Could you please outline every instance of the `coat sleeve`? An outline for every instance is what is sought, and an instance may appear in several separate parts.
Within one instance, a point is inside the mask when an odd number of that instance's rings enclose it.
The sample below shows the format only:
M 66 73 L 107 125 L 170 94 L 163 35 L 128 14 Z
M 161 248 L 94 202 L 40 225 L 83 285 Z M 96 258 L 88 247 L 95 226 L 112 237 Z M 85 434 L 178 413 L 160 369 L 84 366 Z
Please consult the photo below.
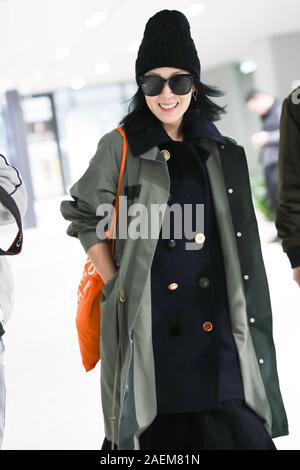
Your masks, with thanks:
M 20 174 L 18 170 L 7 162 L 6 158 L 2 155 L 0 155 L 0 185 L 15 201 L 17 205 L 20 212 L 21 217 L 25 216 L 27 205 L 27 194 L 25 186 Z M 0 203 L 0 225 L 10 224 L 15 222 L 15 220 L 11 213 Z
M 115 201 L 117 189 L 117 184 L 122 153 L 122 137 L 118 131 L 112 130 L 101 138 L 98 144 L 96 152 L 90 161 L 87 169 L 80 179 L 71 186 L 70 191 L 73 200 L 63 201 L 60 207 L 61 212 L 64 218 L 71 222 L 67 229 L 66 233 L 70 236 L 78 238 L 86 252 L 92 246 L 97 243 L 106 242 L 104 229 L 106 229 L 107 224 L 102 228 L 97 224 L 108 214 L 102 215 L 98 215 L 99 208 L 104 204 L 113 205 Z
M 286 252 L 293 268 L 300 266 L 300 104 L 293 103 L 292 94 L 284 101 L 280 127 L 281 133 L 279 159 L 279 204 L 276 221 L 276 225 L 279 236 L 282 240 L 282 245 L 284 252 Z

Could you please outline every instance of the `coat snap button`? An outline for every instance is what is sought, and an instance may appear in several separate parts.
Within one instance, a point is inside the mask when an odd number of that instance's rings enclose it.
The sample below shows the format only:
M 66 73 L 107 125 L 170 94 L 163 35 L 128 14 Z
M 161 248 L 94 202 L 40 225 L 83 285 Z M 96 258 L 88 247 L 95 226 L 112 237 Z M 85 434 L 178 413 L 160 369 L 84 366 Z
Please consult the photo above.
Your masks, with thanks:
M 203 233 L 200 232 L 196 234 L 195 237 L 195 242 L 199 244 L 203 244 L 205 240 L 206 237 L 205 236 Z
M 168 285 L 168 289 L 172 291 L 176 290 L 179 286 L 177 283 L 171 283 Z

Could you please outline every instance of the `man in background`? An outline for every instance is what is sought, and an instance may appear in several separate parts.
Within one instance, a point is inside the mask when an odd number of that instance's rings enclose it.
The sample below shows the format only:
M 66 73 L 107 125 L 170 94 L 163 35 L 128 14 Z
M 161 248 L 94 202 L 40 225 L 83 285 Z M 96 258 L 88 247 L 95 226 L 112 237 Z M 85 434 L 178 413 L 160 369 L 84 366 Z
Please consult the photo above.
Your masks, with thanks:
M 22 245 L 22 232 L 21 217 L 26 213 L 27 200 L 27 196 L 24 184 L 19 173 L 13 166 L 9 165 L 5 157 L 0 154 L 0 231 L 4 225 L 11 224 L 16 221 L 19 231 L 17 236 L 7 251 L 0 247 L 0 448 L 1 450 L 5 421 L 5 407 L 6 395 L 4 371 L 4 353 L 5 349 L 3 339 L 4 334 L 7 321 L 13 310 L 13 297 L 14 283 L 10 267 L 7 259 L 7 255 L 16 255 L 21 251 Z
M 282 105 L 280 101 L 275 98 L 272 94 L 256 90 L 252 90 L 246 97 L 246 102 L 248 109 L 254 112 L 260 117 L 262 124 L 262 131 L 255 133 L 251 138 L 252 144 L 261 150 L 260 155 L 260 159 L 263 169 L 269 204 L 270 208 L 275 219 L 278 206 L 278 169 L 279 147 L 280 130 L 279 130 Z
M 294 279 L 300 287 L 300 86 L 284 100 L 280 125 L 280 130 L 281 134 L 280 141 L 279 164 L 279 206 L 277 215 L 276 224 L 279 236 L 282 240 L 282 248 L 289 258 L 293 272 Z

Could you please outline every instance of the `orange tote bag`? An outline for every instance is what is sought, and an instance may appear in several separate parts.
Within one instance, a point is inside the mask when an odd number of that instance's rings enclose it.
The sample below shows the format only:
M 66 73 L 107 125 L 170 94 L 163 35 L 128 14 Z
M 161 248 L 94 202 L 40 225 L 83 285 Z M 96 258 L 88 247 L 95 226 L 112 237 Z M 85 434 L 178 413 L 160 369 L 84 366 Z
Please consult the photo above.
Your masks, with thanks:
M 105 284 L 103 280 L 95 268 L 90 258 L 86 259 L 81 280 L 78 287 L 78 298 L 76 318 L 76 324 L 81 355 L 83 366 L 87 372 L 93 369 L 100 359 L 100 341 L 101 331 L 100 333 L 101 317 L 100 304 L 102 296 L 102 290 Z M 116 222 L 119 211 L 119 200 L 122 178 L 124 171 L 126 160 L 128 144 L 125 132 L 121 126 L 116 129 L 121 133 L 123 140 L 123 148 L 116 196 L 111 226 L 106 232 L 106 239 L 110 240 L 110 233 L 115 235 Z M 115 253 L 115 239 L 114 235 L 110 243 L 113 257 Z

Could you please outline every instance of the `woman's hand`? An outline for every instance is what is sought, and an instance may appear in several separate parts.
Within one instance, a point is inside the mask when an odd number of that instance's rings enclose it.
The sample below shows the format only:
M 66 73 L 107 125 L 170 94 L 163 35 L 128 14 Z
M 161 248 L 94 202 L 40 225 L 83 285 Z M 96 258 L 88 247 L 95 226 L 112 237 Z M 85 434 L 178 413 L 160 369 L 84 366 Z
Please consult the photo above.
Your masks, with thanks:
M 293 269 L 293 278 L 300 288 L 300 267 L 298 267 Z
M 258 132 L 252 135 L 251 139 L 252 143 L 255 147 L 260 148 L 264 147 L 268 142 L 268 133 L 264 131 L 260 131 L 262 132 Z
M 111 254 L 111 248 L 109 244 L 105 242 L 101 242 L 90 247 L 87 253 L 93 264 L 98 273 L 105 283 L 105 284 L 114 276 L 117 271 L 116 267 Z

